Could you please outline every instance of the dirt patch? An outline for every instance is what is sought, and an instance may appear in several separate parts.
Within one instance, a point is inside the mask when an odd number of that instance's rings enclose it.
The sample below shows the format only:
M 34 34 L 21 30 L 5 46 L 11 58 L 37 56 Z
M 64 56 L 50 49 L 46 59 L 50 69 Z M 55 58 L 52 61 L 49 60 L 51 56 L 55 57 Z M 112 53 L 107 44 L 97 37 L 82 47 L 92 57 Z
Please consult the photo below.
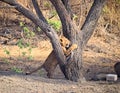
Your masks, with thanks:
M 86 82 L 82 83 L 78 82 L 77 83 L 66 80 L 60 79 L 49 79 L 36 76 L 27 76 L 13 73 L 9 72 L 3 72 L 5 73 L 1 74 L 0 79 L 0 92 L 3 93 L 120 93 L 119 89 L 120 89 L 119 83 L 111 83 L 99 81 L 100 82 Z
M 66 80 L 65 79 L 58 66 L 56 69 L 54 79 L 49 79 L 46 77 L 46 73 L 43 69 L 33 74 L 28 76 L 24 75 L 25 72 L 36 68 L 43 63 L 46 58 L 52 50 L 50 42 L 48 40 L 42 41 L 40 41 L 39 46 L 40 47 L 33 48 L 32 53 L 32 54 L 34 58 L 33 60 L 29 60 L 26 58 L 20 58 L 19 51 L 18 53 L 19 49 L 17 46 L 3 45 L 0 46 L 0 56 L 1 54 L 0 63 L 0 89 L 0 93 L 120 93 L 119 80 L 117 81 L 119 82 L 96 81 L 92 81 L 92 77 L 93 79 L 97 74 L 102 73 L 115 73 L 113 67 L 113 66 L 120 58 L 119 59 L 120 51 L 119 53 L 120 46 L 117 45 L 119 41 L 113 40 L 112 39 L 112 43 L 106 43 L 105 41 L 98 38 L 92 37 L 89 42 L 86 48 L 85 49 L 83 58 L 84 60 L 83 64 L 84 70 L 84 74 L 87 80 L 86 82 L 73 82 Z M 13 68 L 14 67 L 21 69 L 23 73 L 22 74 L 18 74 Z M 9 56 L 4 53 L 4 47 L 9 50 L 10 50 L 10 54 Z M 20 51 L 27 51 L 27 49 L 23 50 Z M 5 60 L 6 58 L 8 61 L 7 63 Z

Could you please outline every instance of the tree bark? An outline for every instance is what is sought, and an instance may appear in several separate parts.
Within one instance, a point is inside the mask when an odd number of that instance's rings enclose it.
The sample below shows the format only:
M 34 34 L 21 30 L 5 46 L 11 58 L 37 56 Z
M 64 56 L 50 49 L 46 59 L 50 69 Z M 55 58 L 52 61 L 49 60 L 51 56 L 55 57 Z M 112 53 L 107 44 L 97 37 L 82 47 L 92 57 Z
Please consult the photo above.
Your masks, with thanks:
M 81 78 L 83 78 L 82 71 L 82 55 L 84 47 L 88 41 L 92 34 L 95 28 L 101 12 L 104 4 L 105 4 L 106 0 L 94 0 L 94 2 L 92 6 L 84 23 L 81 29 L 78 29 L 77 27 L 70 18 L 70 17 L 67 12 L 64 6 L 61 2 L 61 0 L 50 0 L 56 9 L 57 12 L 59 16 L 62 23 L 63 30 L 63 34 L 73 43 L 76 43 L 78 45 L 78 49 L 72 53 L 71 58 L 70 56 L 70 60 L 67 60 L 67 64 L 66 64 L 65 68 L 67 75 L 68 79 L 73 81 L 77 81 Z
M 51 2 L 54 6 L 57 12 L 62 24 L 63 35 L 64 34 L 64 36 L 66 36 L 68 39 L 72 40 L 72 36 L 71 36 L 72 29 L 74 29 L 74 32 L 76 27 L 73 27 L 76 26 L 73 24 L 71 17 L 69 14 L 66 8 L 65 7 L 61 0 L 50 0 Z M 73 26 L 74 25 L 74 26 Z
M 107 0 L 94 0 L 94 2 L 91 8 L 85 21 L 82 27 L 81 26 L 81 30 L 83 34 L 81 35 L 83 35 L 82 38 L 83 36 L 82 40 L 84 45 L 86 45 L 86 44 L 90 38 L 93 33 L 94 30 L 97 24 L 99 18 L 104 5 L 105 5 L 106 1 Z
M 81 31 L 78 31 L 77 35 L 73 37 L 77 37 L 72 39 L 75 39 L 79 47 L 78 48 L 76 52 L 75 50 L 75 55 L 74 53 L 73 58 L 72 56 L 69 62 L 68 60 L 69 65 L 67 65 L 66 72 L 70 75 L 68 76 L 70 80 L 76 81 L 80 79 L 82 80 L 83 76 L 82 78 L 83 74 L 82 76 L 82 68 L 81 70 L 82 66 L 82 56 L 84 48 L 84 47 L 87 43 L 92 34 L 93 33 L 96 26 L 98 20 L 100 16 L 100 14 L 104 5 L 106 1 L 107 0 L 94 0 L 93 4 L 90 10 L 84 23 L 81 29 Z
M 69 0 L 61 0 L 63 3 L 70 16 L 72 20 L 73 16 L 73 15 L 70 4 L 69 5 Z
M 37 14 L 39 18 L 40 19 L 46 23 L 47 23 L 47 21 L 45 17 L 43 15 L 39 7 L 37 0 L 32 0 L 33 5 Z

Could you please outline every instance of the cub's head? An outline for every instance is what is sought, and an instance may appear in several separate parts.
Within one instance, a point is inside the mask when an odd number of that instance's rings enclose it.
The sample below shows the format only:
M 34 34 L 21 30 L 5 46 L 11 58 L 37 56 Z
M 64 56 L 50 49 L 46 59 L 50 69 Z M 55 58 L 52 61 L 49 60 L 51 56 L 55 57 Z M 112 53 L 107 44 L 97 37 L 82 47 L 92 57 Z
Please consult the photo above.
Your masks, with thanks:
M 60 36 L 60 42 L 61 46 L 65 47 L 66 49 L 70 47 L 71 42 L 65 37 L 64 36 Z

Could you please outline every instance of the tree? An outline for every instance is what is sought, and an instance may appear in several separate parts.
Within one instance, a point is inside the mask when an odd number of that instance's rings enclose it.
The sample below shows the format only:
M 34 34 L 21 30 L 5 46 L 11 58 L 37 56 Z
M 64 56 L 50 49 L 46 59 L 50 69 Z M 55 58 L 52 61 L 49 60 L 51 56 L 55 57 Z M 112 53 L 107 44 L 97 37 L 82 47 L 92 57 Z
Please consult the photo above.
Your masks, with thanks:
M 15 6 L 15 9 L 20 12 L 34 23 L 41 28 L 44 33 L 48 36 L 52 44 L 54 51 L 56 54 L 57 59 L 62 72 L 64 73 L 66 79 L 74 81 L 78 81 L 79 79 L 83 78 L 82 75 L 82 53 L 84 48 L 91 36 L 94 31 L 95 28 L 98 20 L 100 16 L 100 14 L 104 5 L 106 1 L 107 0 L 94 0 L 94 1 L 90 10 L 83 25 L 82 25 L 80 29 L 77 26 L 74 22 L 73 19 L 74 21 L 73 15 L 71 11 L 71 8 L 69 4 L 69 0 L 50 0 L 50 1 L 53 5 L 55 8 L 57 12 L 59 17 L 62 24 L 62 29 L 64 36 L 66 36 L 72 43 L 76 43 L 78 46 L 77 50 L 76 50 L 72 53 L 73 57 L 72 55 L 69 60 L 66 60 L 66 58 L 63 53 L 62 49 L 60 45 L 58 37 L 54 29 L 47 23 L 46 19 L 43 15 L 38 5 L 38 4 L 37 0 L 32 0 L 32 2 L 36 11 L 37 15 L 37 16 L 35 15 L 30 11 L 25 8 L 15 0 L 0 0 L 1 1 L 6 3 L 12 6 Z

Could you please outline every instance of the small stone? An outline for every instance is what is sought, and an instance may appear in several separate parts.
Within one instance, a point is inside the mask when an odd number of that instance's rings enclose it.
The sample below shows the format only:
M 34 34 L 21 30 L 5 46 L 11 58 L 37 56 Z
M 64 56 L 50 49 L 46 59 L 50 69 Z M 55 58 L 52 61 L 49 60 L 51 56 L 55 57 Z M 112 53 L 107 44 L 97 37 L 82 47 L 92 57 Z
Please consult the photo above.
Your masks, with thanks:
M 109 81 L 117 81 L 118 78 L 116 74 L 107 74 L 106 76 L 106 80 Z

